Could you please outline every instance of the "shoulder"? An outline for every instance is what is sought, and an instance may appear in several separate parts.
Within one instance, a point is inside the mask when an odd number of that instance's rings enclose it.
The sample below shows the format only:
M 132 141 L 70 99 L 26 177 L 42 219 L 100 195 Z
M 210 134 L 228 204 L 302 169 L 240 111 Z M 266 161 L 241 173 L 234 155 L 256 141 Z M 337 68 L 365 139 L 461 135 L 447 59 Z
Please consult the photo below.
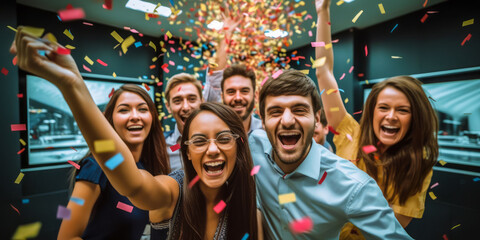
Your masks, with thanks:
M 253 149 L 258 150 L 262 149 L 271 148 L 271 144 L 265 131 L 266 130 L 260 129 L 254 129 L 249 136 L 248 140 L 250 148 Z M 252 150 L 252 154 L 253 152 L 255 150 Z
M 90 182 L 101 185 L 102 189 L 105 184 L 107 179 L 106 178 L 101 168 L 93 157 L 87 157 L 81 161 L 81 168 L 78 173 L 76 177 L 76 181 L 82 180 Z
M 172 172 L 171 173 L 167 175 L 171 177 L 179 184 L 180 188 L 181 189 L 182 189 L 184 180 L 184 171 L 182 170 L 177 170 Z

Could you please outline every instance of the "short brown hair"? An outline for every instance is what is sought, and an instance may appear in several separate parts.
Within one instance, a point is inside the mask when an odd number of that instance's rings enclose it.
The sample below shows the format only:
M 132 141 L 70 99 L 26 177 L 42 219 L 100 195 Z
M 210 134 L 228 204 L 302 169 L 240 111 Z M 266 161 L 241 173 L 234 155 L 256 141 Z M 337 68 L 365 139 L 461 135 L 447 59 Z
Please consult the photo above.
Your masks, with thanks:
M 202 86 L 200 82 L 193 75 L 185 73 L 180 73 L 171 77 L 168 81 L 165 90 L 165 94 L 166 100 L 169 104 L 170 97 L 170 93 L 171 89 L 172 89 L 178 85 L 184 83 L 190 83 L 194 85 L 197 89 L 199 93 L 200 98 L 203 99 L 202 92 Z
M 282 74 L 274 79 L 271 77 L 267 80 L 263 86 L 260 91 L 259 98 L 259 105 L 261 118 L 265 120 L 265 100 L 267 96 L 294 95 L 304 96 L 305 97 L 310 96 L 314 113 L 321 109 L 321 102 L 319 94 L 313 80 L 303 73 L 297 70 L 293 69 L 284 70 Z
M 256 81 L 256 77 L 255 73 L 252 69 L 248 69 L 245 64 L 234 64 L 231 66 L 226 68 L 223 73 L 223 78 L 221 82 L 221 89 L 223 93 L 224 88 L 224 84 L 225 80 L 233 76 L 239 75 L 250 79 L 251 81 L 253 90 L 255 91 Z

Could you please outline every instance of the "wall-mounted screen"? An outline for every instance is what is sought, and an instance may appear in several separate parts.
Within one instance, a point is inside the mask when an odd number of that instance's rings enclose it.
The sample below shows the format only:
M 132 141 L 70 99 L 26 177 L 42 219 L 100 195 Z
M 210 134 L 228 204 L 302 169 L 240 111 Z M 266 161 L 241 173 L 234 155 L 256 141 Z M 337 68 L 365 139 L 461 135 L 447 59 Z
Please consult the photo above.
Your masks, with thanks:
M 80 160 L 88 151 L 88 147 L 77 125 L 69 108 L 60 91 L 52 84 L 46 80 L 32 75 L 27 75 L 27 104 L 28 140 L 29 144 L 28 165 L 32 166 L 44 164 L 61 163 L 71 160 Z M 91 80 L 84 80 L 97 106 L 103 111 L 109 100 L 109 95 L 112 89 L 117 89 L 126 82 L 114 82 Z M 154 100 L 154 88 L 152 85 L 148 93 Z

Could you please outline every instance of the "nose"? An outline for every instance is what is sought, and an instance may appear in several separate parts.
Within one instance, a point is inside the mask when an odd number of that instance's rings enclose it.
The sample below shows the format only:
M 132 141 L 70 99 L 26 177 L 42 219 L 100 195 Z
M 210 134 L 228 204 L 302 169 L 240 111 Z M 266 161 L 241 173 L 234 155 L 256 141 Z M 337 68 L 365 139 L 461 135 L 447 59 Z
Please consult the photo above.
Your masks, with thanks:
M 387 114 L 386 117 L 388 119 L 395 120 L 396 118 L 396 113 L 395 109 L 391 109 Z
M 237 101 L 241 101 L 242 99 L 240 91 L 236 91 L 236 93 L 234 99 Z
M 205 154 L 212 156 L 214 156 L 218 154 L 219 153 L 219 149 L 214 139 L 209 139 L 209 143 L 207 149 L 207 153 Z
M 182 109 L 184 112 L 188 112 L 191 108 L 191 107 L 187 99 L 185 99 L 183 100 Z
M 135 109 L 134 108 L 131 112 L 130 118 L 133 120 L 138 120 L 139 118 L 139 114 L 137 110 Z
M 283 113 L 281 121 L 282 126 L 285 128 L 289 128 L 294 126 L 295 122 L 295 118 L 290 109 L 286 109 Z

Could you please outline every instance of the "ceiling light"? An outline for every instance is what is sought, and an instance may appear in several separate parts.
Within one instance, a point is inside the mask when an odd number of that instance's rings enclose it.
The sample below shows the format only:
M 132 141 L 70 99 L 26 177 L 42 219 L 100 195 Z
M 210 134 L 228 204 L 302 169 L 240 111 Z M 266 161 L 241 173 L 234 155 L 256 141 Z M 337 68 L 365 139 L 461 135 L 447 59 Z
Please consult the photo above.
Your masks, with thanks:
M 168 17 L 172 14 L 172 10 L 168 7 L 162 6 L 157 7 L 157 5 L 152 3 L 147 2 L 140 0 L 130 0 L 126 3 L 125 7 L 128 8 L 135 10 L 141 11 L 146 13 L 155 14 L 166 17 Z M 180 11 L 178 14 L 182 13 Z
M 344 2 L 349 3 L 354 1 L 356 0 L 343 0 Z
M 266 30 L 265 32 L 265 36 L 272 38 L 277 38 L 284 37 L 288 36 L 288 32 L 287 31 L 279 30 L 281 29 L 277 29 L 274 31 L 270 30 Z
M 207 27 L 210 29 L 220 30 L 223 26 L 224 23 L 222 22 L 216 21 L 218 20 L 214 20 L 208 24 Z

